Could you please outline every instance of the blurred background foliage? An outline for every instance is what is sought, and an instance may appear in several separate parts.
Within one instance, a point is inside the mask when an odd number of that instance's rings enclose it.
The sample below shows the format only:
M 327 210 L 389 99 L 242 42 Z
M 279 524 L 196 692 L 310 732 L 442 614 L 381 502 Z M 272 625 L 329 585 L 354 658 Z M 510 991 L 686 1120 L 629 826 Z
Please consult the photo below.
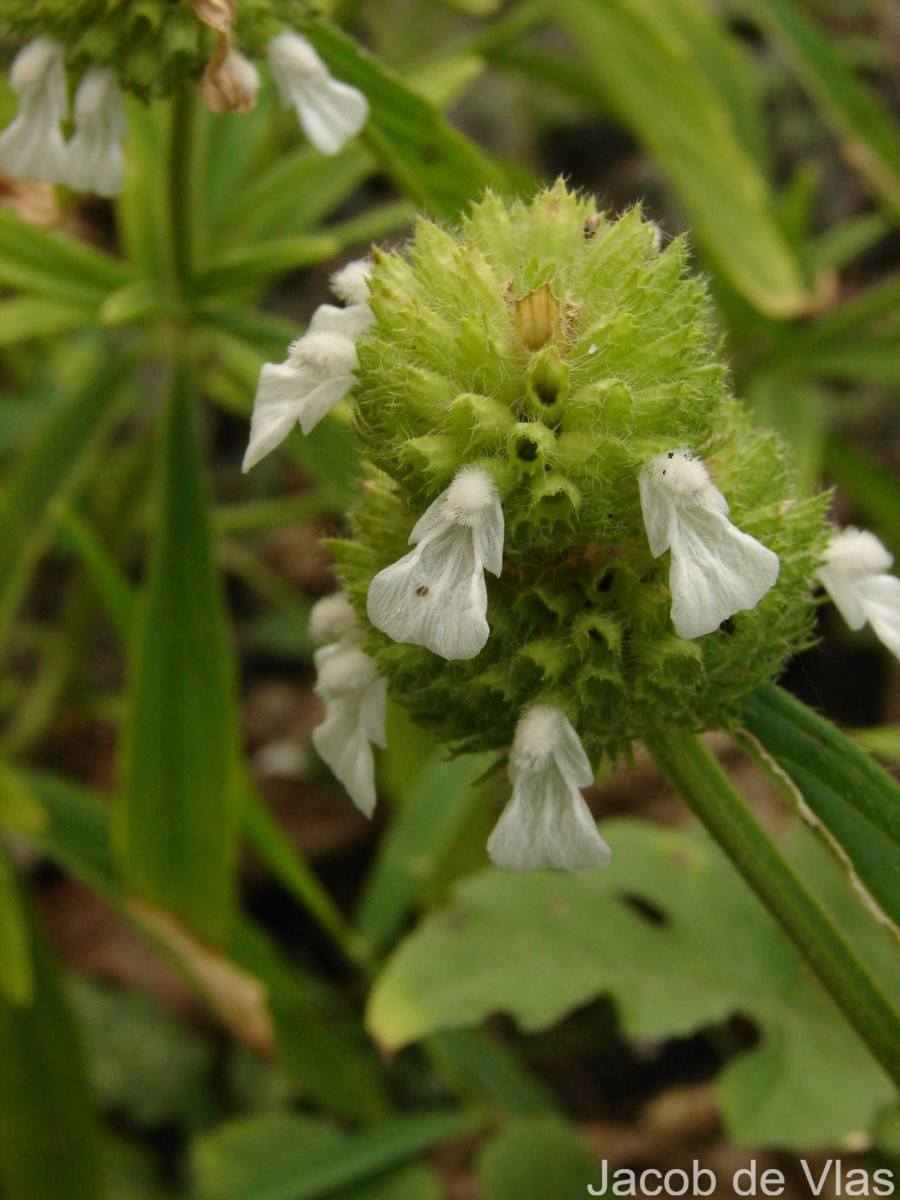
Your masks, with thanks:
M 900 427 L 892 393 L 900 381 L 900 145 L 896 122 L 900 8 L 887 0 L 347 0 L 304 27 L 335 76 L 366 91 L 373 114 L 361 137 L 330 159 L 308 147 L 267 88 L 253 114 L 212 117 L 188 91 L 167 104 L 129 106 L 127 188 L 117 204 L 0 180 L 0 647 L 0 1194 L 6 1200 L 197 1197 L 213 1200 L 523 1200 L 583 1196 L 605 1157 L 612 1166 L 688 1166 L 695 1156 L 725 1179 L 753 1156 L 786 1172 L 788 1194 L 809 1194 L 796 1156 L 900 1170 L 900 1113 L 890 1084 L 765 912 L 644 761 L 595 790 L 594 812 L 614 819 L 615 871 L 574 877 L 505 875 L 487 868 L 483 845 L 500 801 L 486 761 L 444 758 L 395 710 L 380 773 L 381 813 L 371 827 L 351 807 L 309 745 L 318 718 L 306 621 L 311 604 L 335 585 L 319 537 L 341 531 L 358 472 L 346 414 L 339 410 L 307 439 L 297 434 L 246 479 L 239 471 L 260 364 L 280 360 L 326 292 L 327 274 L 377 241 L 399 244 L 418 209 L 449 223 L 486 187 L 526 193 L 560 173 L 616 212 L 639 200 L 667 238 L 689 228 L 697 267 L 709 277 L 739 396 L 792 445 L 804 487 L 835 485 L 835 515 L 869 525 L 900 554 Z M 825 611 L 822 645 L 797 662 L 787 682 L 889 763 L 900 763 L 900 679 L 873 641 L 843 633 Z M 711 744 L 886 989 L 898 995 L 897 947 L 870 924 L 839 869 L 733 743 L 714 737 Z M 12 118 L 16 98 L 3 84 L 0 119 Z M 881 875 L 888 909 L 898 883 Z

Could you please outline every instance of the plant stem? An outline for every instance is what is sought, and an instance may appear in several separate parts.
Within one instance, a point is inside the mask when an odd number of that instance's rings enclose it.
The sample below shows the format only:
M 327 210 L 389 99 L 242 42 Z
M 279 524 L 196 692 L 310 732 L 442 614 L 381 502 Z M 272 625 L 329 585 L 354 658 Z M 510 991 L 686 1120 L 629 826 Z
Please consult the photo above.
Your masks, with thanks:
M 680 732 L 654 734 L 646 743 L 667 777 L 736 866 L 740 873 L 782 926 L 850 1022 L 894 1082 L 900 1087 L 900 1015 L 829 915 L 762 826 L 712 754 L 697 736 Z
M 167 178 L 166 183 L 170 238 L 170 281 L 175 294 L 183 298 L 188 283 L 197 265 L 197 220 L 200 198 L 196 193 L 194 165 L 196 121 L 196 100 L 192 89 L 185 87 L 176 91 L 173 96 L 169 116 Z

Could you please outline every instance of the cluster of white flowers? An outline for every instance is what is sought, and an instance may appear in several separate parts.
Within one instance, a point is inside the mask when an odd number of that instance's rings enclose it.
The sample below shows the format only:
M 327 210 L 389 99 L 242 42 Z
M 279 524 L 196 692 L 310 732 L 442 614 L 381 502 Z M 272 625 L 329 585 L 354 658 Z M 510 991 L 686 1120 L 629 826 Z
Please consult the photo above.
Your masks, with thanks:
M 0 168 L 12 177 L 51 183 L 63 183 L 77 190 L 91 190 L 102 196 L 113 196 L 121 190 L 124 179 L 124 160 L 120 141 L 125 132 L 124 101 L 112 70 L 91 67 L 84 75 L 76 92 L 74 102 L 74 135 L 66 142 L 62 126 L 70 115 L 62 46 L 49 39 L 39 38 L 25 46 L 14 59 L 10 76 L 11 88 L 21 97 L 17 116 L 0 136 Z
M 11 87 L 20 97 L 19 112 L 0 137 L 0 169 L 15 178 L 64 184 L 76 190 L 89 190 L 107 198 L 119 194 L 124 182 L 125 166 L 121 143 L 126 127 L 123 97 L 112 70 L 93 67 L 84 74 L 74 97 L 74 135 L 66 142 L 62 125 L 70 118 L 63 46 L 47 38 L 39 38 L 25 46 L 14 59 L 10 76 Z M 334 155 L 361 129 L 368 117 L 368 103 L 361 91 L 333 79 L 308 40 L 287 30 L 273 38 L 266 51 L 283 104 L 294 106 L 305 135 L 322 154 Z M 245 110 L 253 106 L 262 81 L 255 66 L 236 50 L 230 49 L 222 67 L 244 102 L 239 106 Z
M 408 539 L 415 549 L 376 575 L 369 588 L 367 610 L 371 624 L 398 642 L 422 645 L 449 660 L 475 658 L 489 638 L 484 571 L 501 574 L 505 523 L 497 489 L 487 469 L 465 465 L 416 522 Z M 670 551 L 671 617 L 676 633 L 687 640 L 710 634 L 736 612 L 753 608 L 776 583 L 779 571 L 778 555 L 728 521 L 728 504 L 700 460 L 682 446 L 650 457 L 638 477 L 643 519 L 652 556 Z M 575 729 L 561 708 L 536 704 L 519 717 L 509 761 L 512 796 L 487 844 L 496 865 L 521 871 L 549 867 L 572 870 L 606 866 L 611 858 L 579 790 L 593 783 L 593 771 Z M 372 660 L 358 648 L 358 630 L 348 603 L 341 595 L 319 604 L 334 604 L 344 623 L 331 631 L 336 643 L 317 653 L 318 691 L 326 703 L 326 720 L 314 733 L 314 744 L 361 809 L 370 814 L 375 801 L 372 743 L 384 746 L 384 695 Z M 885 574 L 893 559 L 872 534 L 851 529 L 835 534 L 817 575 L 852 628 L 859 629 L 868 621 L 878 637 L 900 658 L 900 580 Z M 265 368 L 256 405 L 265 413 L 274 405 L 266 371 L 292 371 L 293 391 L 278 414 L 280 432 L 265 443 L 270 450 L 298 419 L 306 430 L 303 414 L 327 381 L 305 369 L 296 351 L 284 368 Z M 363 309 L 366 272 L 362 264 L 353 264 L 334 280 L 335 290 Z M 333 400 L 316 411 L 315 421 L 353 385 L 349 353 L 332 357 Z M 255 410 L 251 449 L 265 437 Z M 265 426 L 274 429 L 275 415 L 269 414 Z

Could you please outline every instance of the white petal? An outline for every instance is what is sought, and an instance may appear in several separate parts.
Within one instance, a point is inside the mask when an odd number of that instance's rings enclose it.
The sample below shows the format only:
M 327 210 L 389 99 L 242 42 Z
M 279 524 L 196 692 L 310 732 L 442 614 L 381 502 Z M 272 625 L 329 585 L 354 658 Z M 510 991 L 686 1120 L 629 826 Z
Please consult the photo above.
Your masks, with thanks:
M 298 422 L 303 393 L 303 379 L 298 369 L 287 363 L 279 365 L 266 364 L 262 367 L 252 415 L 249 441 L 242 468 L 245 473 L 283 441 Z
M 860 586 L 860 577 L 849 574 L 837 568 L 825 565 L 818 570 L 817 577 L 823 585 L 848 626 L 852 630 L 861 630 L 866 623 L 867 619 Z
M 547 867 L 573 870 L 608 866 L 611 850 L 599 835 L 592 816 L 578 788 L 593 782 L 593 772 L 576 732 L 561 709 L 541 705 L 528 710 L 519 721 L 510 758 L 509 774 L 513 785 L 513 796 L 488 840 L 488 853 L 496 865 L 517 870 L 531 870 Z
M 721 512 L 699 508 L 677 509 L 672 538 L 669 585 L 672 596 L 672 621 L 679 636 L 689 639 L 713 632 L 728 617 L 741 610 L 753 608 L 778 579 L 779 563 L 778 556 L 749 535 L 734 527 Z
M 425 646 L 448 660 L 473 658 L 482 650 L 490 633 L 486 618 L 487 597 L 481 564 L 474 553 L 472 531 L 463 527 L 451 526 L 424 540 L 411 552 L 375 576 L 368 592 L 367 611 L 371 624 L 397 641 Z
M 120 192 L 124 183 L 125 164 L 120 141 L 126 130 L 124 104 L 114 73 L 106 68 L 92 68 L 86 72 L 76 94 L 74 109 L 76 131 L 67 148 L 68 164 L 67 184 L 75 190 L 91 191 L 101 196 L 113 196 Z
M 670 497 L 655 484 L 651 476 L 642 470 L 638 483 L 641 495 L 641 512 L 644 518 L 644 527 L 647 532 L 647 540 L 650 544 L 650 552 L 656 559 L 669 548 L 672 540 L 672 525 L 675 515 L 675 507 Z
M 374 320 L 374 315 L 367 304 L 354 304 L 343 308 L 324 303 L 318 307 L 313 315 L 307 330 L 307 335 L 315 333 L 333 333 L 354 340 L 370 326 Z M 296 348 L 304 339 L 302 338 L 293 344 Z
M 331 78 L 325 65 L 307 39 L 286 31 L 273 39 L 268 48 L 269 58 L 283 102 L 294 106 L 307 137 L 322 153 L 330 155 L 338 153 L 348 139 L 360 131 L 368 116 L 369 107 L 365 96 L 355 88 Z
M 338 154 L 346 142 L 360 131 L 368 118 L 369 106 L 365 96 L 354 87 L 327 77 L 311 79 L 296 85 L 293 94 L 293 101 L 303 130 L 310 142 L 322 153 L 329 156 Z
M 496 866 L 523 871 L 550 868 L 573 870 L 607 867 L 611 858 L 610 848 L 600 836 L 589 809 L 580 793 L 568 784 L 554 764 L 542 778 L 532 777 L 515 786 L 511 799 L 490 836 L 487 847 L 489 855 Z
M 356 806 L 367 816 L 371 817 L 376 801 L 373 752 L 366 731 L 360 719 L 361 696 L 351 693 L 326 701 L 326 719 L 313 731 L 312 739 L 315 749 L 343 786 Z
M 862 603 L 866 617 L 874 633 L 891 652 L 894 656 L 900 659 L 900 579 L 886 574 L 879 574 L 861 583 Z
M 868 581 L 878 577 L 889 578 L 886 573 L 894 558 L 873 533 L 853 528 L 847 528 L 836 533 L 832 538 L 823 556 L 823 563 L 817 575 L 849 627 L 854 630 L 861 629 L 869 619 L 864 602 L 863 587 Z
M 387 680 L 377 677 L 364 693 L 360 707 L 360 725 L 369 741 L 382 748 L 387 747 L 386 728 Z
M 39 38 L 29 44 L 16 56 L 10 74 L 11 87 L 21 95 L 18 115 L 0 136 L 0 168 L 15 178 L 54 183 L 64 182 L 67 170 L 67 153 L 59 123 L 68 115 L 68 105 L 62 47 L 49 39 Z

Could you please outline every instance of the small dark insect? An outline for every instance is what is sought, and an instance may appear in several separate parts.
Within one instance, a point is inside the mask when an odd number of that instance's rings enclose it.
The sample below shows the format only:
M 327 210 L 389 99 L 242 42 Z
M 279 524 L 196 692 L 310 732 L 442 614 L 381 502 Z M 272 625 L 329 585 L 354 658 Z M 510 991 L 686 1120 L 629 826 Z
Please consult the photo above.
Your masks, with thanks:
M 429 594 L 429 587 L 422 585 L 416 589 L 416 595 L 423 597 Z
M 593 214 L 586 219 L 583 229 L 583 233 L 585 240 L 590 240 L 596 234 L 599 223 L 599 214 Z

